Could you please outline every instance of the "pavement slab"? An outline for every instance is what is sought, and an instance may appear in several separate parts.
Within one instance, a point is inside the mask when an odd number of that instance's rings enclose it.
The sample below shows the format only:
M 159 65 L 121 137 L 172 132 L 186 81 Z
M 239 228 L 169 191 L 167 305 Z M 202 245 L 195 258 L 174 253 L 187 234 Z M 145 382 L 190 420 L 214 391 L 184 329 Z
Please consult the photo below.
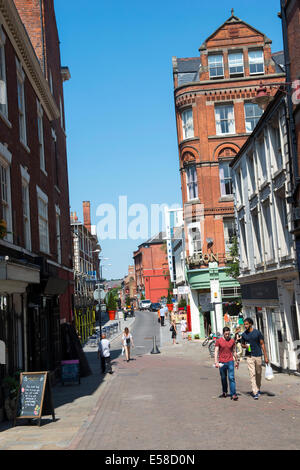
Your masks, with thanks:
M 128 364 L 121 355 L 120 336 L 112 341 L 113 375 L 101 375 L 96 348 L 86 345 L 85 351 L 94 375 L 83 378 L 80 385 L 64 386 L 59 385 L 53 388 L 56 422 L 43 417 L 41 426 L 21 424 L 12 429 L 11 423 L 1 423 L 0 450 L 181 450 L 246 449 L 247 439 L 251 439 L 251 449 L 300 449 L 300 377 L 276 374 L 272 382 L 262 381 L 262 397 L 255 402 L 250 393 L 250 384 L 246 362 L 242 360 L 236 377 L 239 400 L 235 402 L 219 398 L 221 391 L 219 371 L 213 367 L 213 361 L 200 341 L 181 341 L 174 346 L 165 326 L 160 338 L 160 354 L 140 354 L 137 350 Z M 141 342 L 133 326 L 134 336 L 141 347 Z

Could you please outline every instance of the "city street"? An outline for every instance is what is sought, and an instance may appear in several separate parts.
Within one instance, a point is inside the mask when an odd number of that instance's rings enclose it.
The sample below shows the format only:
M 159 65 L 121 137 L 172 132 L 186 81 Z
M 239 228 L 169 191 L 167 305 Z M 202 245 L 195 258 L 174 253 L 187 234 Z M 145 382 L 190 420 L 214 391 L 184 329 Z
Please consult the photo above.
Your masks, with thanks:
M 84 348 L 94 375 L 82 378 L 80 385 L 56 386 L 53 390 L 56 418 L 55 423 L 47 417 L 42 419 L 42 426 L 19 424 L 14 428 L 3 425 L 0 440 L 0 450 L 129 450 L 246 449 L 298 449 L 300 444 L 300 377 L 277 374 L 272 382 L 263 381 L 261 398 L 255 402 L 251 396 L 247 367 L 243 360 L 237 375 L 238 402 L 219 398 L 221 391 L 219 373 L 213 366 L 213 361 L 209 356 L 207 347 L 203 347 L 200 341 L 184 341 L 178 336 L 178 344 L 172 346 L 168 320 L 163 328 L 158 324 L 156 314 L 149 312 L 136 312 L 136 318 L 123 322 L 122 329 L 127 324 L 133 335 L 135 346 L 132 352 L 132 359 L 128 364 L 121 354 L 121 341 L 119 336 L 111 342 L 114 374 L 102 377 L 96 349 L 89 346 Z M 153 330 L 157 337 L 160 354 L 149 354 L 153 345 Z M 251 436 L 251 442 L 247 442 L 247 436 Z
M 300 378 L 276 373 L 273 383 L 263 380 L 262 396 L 258 401 L 254 401 L 250 394 L 250 386 L 246 364 L 243 362 L 237 374 L 238 402 L 219 398 L 220 390 L 219 372 L 212 366 L 213 362 L 208 356 L 208 349 L 202 347 L 200 342 L 188 342 L 171 345 L 171 341 L 161 348 L 161 354 L 140 356 L 137 347 L 133 359 L 128 365 L 120 355 L 114 362 L 115 374 L 95 407 L 92 420 L 84 432 L 80 431 L 71 444 L 72 449 L 111 449 L 115 450 L 152 449 L 169 450 L 180 449 L 244 449 L 248 446 L 252 449 L 298 449 L 300 442 L 300 402 L 299 398 Z M 133 331 L 134 338 L 137 346 L 147 332 L 146 328 L 141 327 L 142 319 L 151 318 L 151 313 L 139 313 Z M 251 436 L 251 442 L 246 443 L 247 436 Z M 169 330 L 168 323 L 163 330 Z M 115 350 L 121 347 L 116 343 Z

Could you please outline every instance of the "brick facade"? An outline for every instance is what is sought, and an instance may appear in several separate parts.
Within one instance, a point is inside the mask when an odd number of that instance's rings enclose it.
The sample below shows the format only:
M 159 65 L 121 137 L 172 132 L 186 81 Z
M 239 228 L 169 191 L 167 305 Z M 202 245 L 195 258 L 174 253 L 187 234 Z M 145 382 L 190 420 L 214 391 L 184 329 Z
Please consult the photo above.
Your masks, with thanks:
M 225 268 L 234 239 L 235 232 L 234 203 L 229 164 L 247 139 L 260 117 L 262 111 L 252 102 L 261 83 L 273 95 L 277 90 L 269 86 L 273 83 L 284 82 L 284 69 L 280 66 L 282 54 L 273 55 L 271 51 L 271 41 L 264 34 L 237 17 L 232 13 L 231 17 L 209 36 L 199 49 L 200 53 L 199 57 L 182 58 L 173 57 L 173 73 L 174 91 L 182 197 L 184 213 L 186 264 L 186 277 L 191 290 L 189 297 L 191 309 L 192 331 L 203 337 L 210 329 L 221 332 L 224 325 L 224 313 L 228 311 L 228 302 L 240 309 L 240 284 L 228 275 Z M 215 304 L 213 310 L 209 311 L 211 303 Z
M 133 255 L 135 264 L 135 272 L 137 296 L 138 300 L 140 300 L 143 293 L 145 299 L 150 300 L 154 303 L 156 302 L 160 302 L 161 297 L 167 297 L 170 280 L 166 249 L 166 244 L 162 241 L 162 237 L 157 236 L 140 245 Z
M 0 109 L 0 160 L 4 161 L 3 153 L 11 156 L 6 176 L 10 184 L 10 196 L 11 232 L 0 243 L 0 255 L 4 255 L 20 263 L 25 261 L 39 267 L 41 284 L 28 284 L 22 295 L 23 310 L 17 313 L 24 316 L 24 324 L 33 329 L 27 338 L 24 330 L 24 344 L 15 346 L 28 352 L 19 368 L 54 370 L 58 365 L 60 357 L 60 341 L 59 324 L 65 322 L 72 322 L 73 271 L 72 266 L 72 249 L 70 227 L 68 175 L 67 170 L 66 137 L 64 126 L 63 82 L 67 77 L 66 70 L 62 73 L 59 45 L 53 1 L 19 0 L 12 1 L 4 0 L 0 6 L 0 20 L 3 57 L 5 64 L 7 113 Z M 25 203 L 23 190 L 24 177 L 28 186 L 29 231 L 25 230 L 24 219 Z M 18 83 L 24 82 L 24 89 L 22 113 L 25 117 L 25 141 L 21 142 L 20 100 L 22 95 Z M 48 230 L 45 229 L 46 221 L 41 230 L 38 202 L 39 197 L 44 198 L 45 208 L 44 214 L 47 221 Z M 7 215 L 4 202 L 2 200 L 0 216 L 5 219 Z M 41 345 L 37 342 L 34 331 L 40 329 Z M 0 293 L 5 292 L 5 279 L 0 286 Z M 11 295 L 16 298 L 20 289 Z M 38 125 L 38 114 L 41 118 Z
M 223 218 L 233 216 L 233 197 L 222 197 L 220 189 L 219 163 L 233 158 L 246 140 L 249 134 L 246 132 L 244 102 L 250 102 L 255 97 L 261 81 L 266 86 L 270 83 L 284 80 L 284 74 L 277 69 L 271 54 L 270 40 L 266 36 L 233 15 L 218 29 L 210 36 L 200 48 L 200 58 L 173 58 L 173 73 L 175 102 L 182 195 L 186 224 L 194 220 L 199 204 L 203 205 L 200 211 L 204 210 L 204 221 L 201 228 L 202 252 L 220 254 L 221 261 L 220 266 L 224 265 L 222 258 L 225 254 Z M 234 111 L 235 131 L 229 135 L 216 135 L 215 105 L 232 104 Z M 263 49 L 264 63 L 264 73 L 250 76 L 248 50 Z M 208 58 L 212 54 L 223 54 L 224 74 L 220 79 L 209 79 Z M 228 59 L 228 52 L 243 52 L 244 72 L 237 77 L 229 76 Z M 198 197 L 189 202 L 187 192 L 187 169 L 191 164 L 196 166 Z M 182 115 L 183 111 L 188 108 L 192 109 L 194 136 L 186 139 L 183 134 Z M 206 242 L 207 237 L 213 239 L 213 248 L 209 247 Z M 193 80 L 185 78 L 192 70 L 195 74 Z M 186 232 L 187 246 L 187 254 L 189 254 L 188 234 Z M 274 95 L 274 90 L 267 87 L 269 91 Z

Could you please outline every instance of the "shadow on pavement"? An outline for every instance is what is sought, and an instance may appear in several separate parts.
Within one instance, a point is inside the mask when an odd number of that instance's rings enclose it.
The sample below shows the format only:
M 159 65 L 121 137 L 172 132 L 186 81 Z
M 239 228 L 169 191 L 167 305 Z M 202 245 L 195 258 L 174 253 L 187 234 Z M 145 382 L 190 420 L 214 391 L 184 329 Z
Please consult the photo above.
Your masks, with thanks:
M 105 374 L 102 374 L 100 361 L 97 357 L 97 351 L 87 351 L 85 354 L 90 366 L 92 373 L 90 376 L 81 378 L 81 384 L 67 384 L 63 385 L 60 383 L 56 384 L 52 389 L 54 405 L 55 408 L 62 406 L 84 396 L 92 395 L 101 384 L 105 378 Z M 116 349 L 111 351 L 111 355 L 112 365 L 114 365 L 116 360 L 121 354 L 121 349 Z

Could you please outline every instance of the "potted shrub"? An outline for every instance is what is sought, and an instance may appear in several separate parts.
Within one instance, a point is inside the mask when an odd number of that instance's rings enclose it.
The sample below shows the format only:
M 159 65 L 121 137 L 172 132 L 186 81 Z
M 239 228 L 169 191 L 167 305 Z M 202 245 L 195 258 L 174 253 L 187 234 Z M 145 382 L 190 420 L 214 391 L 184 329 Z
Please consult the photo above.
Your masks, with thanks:
M 16 405 L 17 403 L 17 399 L 19 384 L 19 380 L 17 377 L 17 373 L 14 377 L 8 376 L 6 376 L 3 380 L 2 384 L 4 395 L 4 408 L 6 416 L 8 420 L 13 420 L 14 418 Z
M 110 320 L 114 320 L 115 319 L 115 315 L 117 308 L 117 302 L 114 296 L 113 292 L 109 292 L 107 302 L 107 308 Z
M 173 309 L 173 306 L 171 293 L 171 289 L 168 289 L 167 304 L 167 306 L 170 313 Z

